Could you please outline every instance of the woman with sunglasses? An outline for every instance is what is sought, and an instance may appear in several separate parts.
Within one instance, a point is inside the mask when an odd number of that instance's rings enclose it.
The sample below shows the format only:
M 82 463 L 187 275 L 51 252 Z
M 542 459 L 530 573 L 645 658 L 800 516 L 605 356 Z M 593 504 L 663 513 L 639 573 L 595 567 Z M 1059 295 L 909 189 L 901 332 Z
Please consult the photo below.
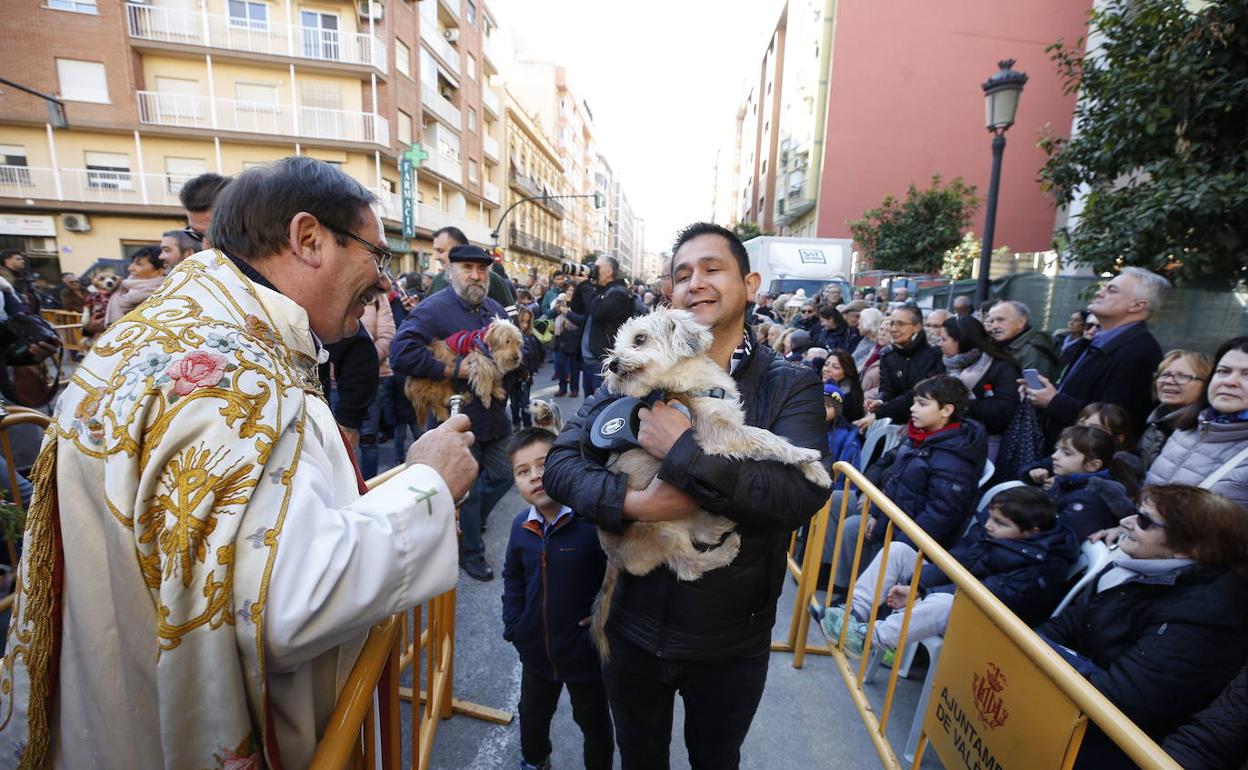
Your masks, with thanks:
M 1176 728 L 1215 698 L 1248 660 L 1245 636 L 1248 629 L 1248 519 L 1243 509 L 1226 498 L 1192 486 L 1168 484 L 1145 487 L 1138 511 L 1122 520 L 1121 557 L 1106 567 L 1064 611 L 1035 630 L 1142 729 L 1159 739 Z M 1090 725 L 1075 768 L 1134 767 L 1104 735 Z
M 1214 355 L 1215 366 L 1208 382 L 1203 408 L 1194 427 L 1173 432 L 1149 468 L 1145 481 L 1149 484 L 1172 483 L 1189 484 L 1211 490 L 1248 508 L 1248 335 L 1225 342 Z

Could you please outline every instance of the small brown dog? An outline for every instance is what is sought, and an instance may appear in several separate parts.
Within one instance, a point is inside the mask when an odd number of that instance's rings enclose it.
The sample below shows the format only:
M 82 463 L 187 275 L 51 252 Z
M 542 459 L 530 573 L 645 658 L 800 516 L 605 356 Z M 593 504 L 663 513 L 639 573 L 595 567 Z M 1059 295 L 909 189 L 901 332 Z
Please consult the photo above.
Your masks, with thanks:
M 544 429 L 556 435 L 562 431 L 564 423 L 559 405 L 552 400 L 532 399 L 529 406 L 528 411 L 532 418 L 533 426 Z
M 503 400 L 507 397 L 503 384 L 503 376 L 518 367 L 521 361 L 522 337 L 518 328 L 505 318 L 496 318 L 484 329 L 457 332 L 445 340 L 434 341 L 428 347 L 438 361 L 449 366 L 455 365 L 457 357 L 462 357 L 461 371 L 466 371 L 470 390 L 488 409 L 495 399 Z M 409 377 L 405 384 L 405 393 L 412 404 L 419 424 L 425 424 L 428 415 L 433 414 L 439 422 L 449 419 L 448 399 L 455 391 L 452 381 Z

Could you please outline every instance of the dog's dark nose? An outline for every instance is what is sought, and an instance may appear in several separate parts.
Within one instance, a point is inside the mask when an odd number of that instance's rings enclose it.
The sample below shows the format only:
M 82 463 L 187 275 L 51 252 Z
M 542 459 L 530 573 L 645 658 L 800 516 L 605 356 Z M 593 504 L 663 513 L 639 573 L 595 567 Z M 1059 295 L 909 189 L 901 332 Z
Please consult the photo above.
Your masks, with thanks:
M 617 359 L 611 359 L 608 364 L 608 369 L 613 373 L 618 373 L 619 364 Z

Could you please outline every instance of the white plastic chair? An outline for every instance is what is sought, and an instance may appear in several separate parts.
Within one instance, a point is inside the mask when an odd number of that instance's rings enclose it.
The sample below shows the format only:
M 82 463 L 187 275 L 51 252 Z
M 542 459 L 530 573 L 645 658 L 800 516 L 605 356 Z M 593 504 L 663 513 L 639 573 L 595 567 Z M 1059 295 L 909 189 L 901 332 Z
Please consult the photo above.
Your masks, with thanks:
M 1015 480 L 998 483 L 984 492 L 979 501 L 976 508 L 977 513 L 983 513 L 987 508 L 994 497 L 1002 491 L 1012 488 L 1026 486 L 1024 482 Z
M 860 453 L 859 466 L 859 471 L 865 471 L 877 449 L 887 436 L 887 429 L 891 426 L 892 422 L 890 418 L 881 418 L 874 421 L 868 428 L 864 436 L 863 445 Z
M 1104 542 L 1085 542 L 1081 548 L 1081 554 L 1075 565 L 1068 574 L 1068 578 L 1078 573 L 1078 567 L 1083 566 L 1082 576 L 1067 593 L 1050 617 L 1057 617 L 1086 586 L 1091 583 L 1112 560 L 1113 553 Z
M 978 482 L 978 487 L 983 488 L 993 476 L 995 472 L 995 466 L 991 460 L 986 460 L 984 470 Z

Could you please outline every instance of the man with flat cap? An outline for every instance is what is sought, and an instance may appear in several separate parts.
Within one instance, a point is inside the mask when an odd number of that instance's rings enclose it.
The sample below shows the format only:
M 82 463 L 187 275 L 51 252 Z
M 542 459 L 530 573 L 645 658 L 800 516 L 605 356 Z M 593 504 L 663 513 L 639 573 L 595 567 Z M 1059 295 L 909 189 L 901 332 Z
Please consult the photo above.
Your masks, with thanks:
M 486 251 L 474 245 L 457 245 L 449 250 L 448 286 L 430 295 L 407 316 L 390 344 L 390 365 L 397 375 L 433 379 L 454 378 L 457 391 L 467 392 L 468 363 L 462 361 L 448 367 L 436 359 L 427 348 L 432 341 L 446 339 L 456 332 L 481 330 L 497 317 L 507 317 L 503 306 L 487 296 L 488 272 L 493 260 Z M 480 581 L 492 580 L 493 572 L 485 557 L 482 530 L 490 512 L 512 484 L 510 464 L 504 448 L 512 427 L 504 402 L 496 401 L 486 409 L 479 400 L 471 399 L 463 409 L 470 420 L 476 441 L 471 449 L 482 470 L 460 512 L 461 537 L 459 563 L 465 573 Z

